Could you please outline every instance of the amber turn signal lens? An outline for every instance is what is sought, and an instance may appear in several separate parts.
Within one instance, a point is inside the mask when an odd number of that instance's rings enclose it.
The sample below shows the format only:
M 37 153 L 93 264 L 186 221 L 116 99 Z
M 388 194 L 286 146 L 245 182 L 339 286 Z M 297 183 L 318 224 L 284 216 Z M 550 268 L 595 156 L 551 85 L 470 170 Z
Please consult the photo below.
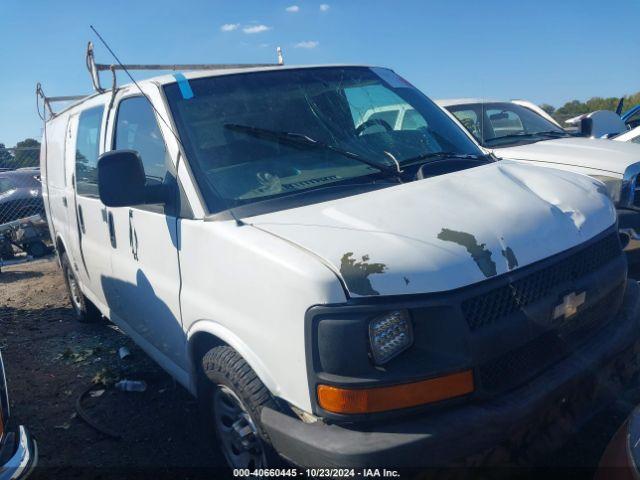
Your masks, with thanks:
M 319 406 L 330 412 L 344 414 L 357 414 L 372 413 L 405 408 L 431 403 L 464 395 L 473 392 L 474 388 L 473 374 L 471 370 L 465 371 L 421 381 L 384 387 L 349 389 L 326 385 L 319 385 L 317 389 Z

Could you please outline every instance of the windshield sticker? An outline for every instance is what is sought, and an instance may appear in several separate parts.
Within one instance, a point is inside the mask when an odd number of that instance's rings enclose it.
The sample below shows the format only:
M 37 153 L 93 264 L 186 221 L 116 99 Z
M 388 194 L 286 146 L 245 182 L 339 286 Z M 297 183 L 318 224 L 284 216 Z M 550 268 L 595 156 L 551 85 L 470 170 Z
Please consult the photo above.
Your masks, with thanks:
M 187 100 L 192 99 L 194 95 L 189 83 L 185 76 L 181 73 L 174 73 L 174 77 L 176 80 L 181 93 L 183 99 Z
M 413 85 L 390 69 L 377 67 L 374 67 L 370 69 L 381 79 L 388 84 L 393 88 L 414 88 Z

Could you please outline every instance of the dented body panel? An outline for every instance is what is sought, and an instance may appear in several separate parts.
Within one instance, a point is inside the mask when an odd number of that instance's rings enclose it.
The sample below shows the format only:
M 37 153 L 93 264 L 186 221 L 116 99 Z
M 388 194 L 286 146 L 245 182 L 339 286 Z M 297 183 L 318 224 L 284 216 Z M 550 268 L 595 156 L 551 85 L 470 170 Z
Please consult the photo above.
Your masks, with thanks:
M 596 181 L 586 177 L 503 161 L 497 163 L 320 204 L 255 217 L 247 220 L 256 227 L 273 233 L 325 259 L 343 280 L 351 296 L 396 295 L 445 291 L 463 287 L 535 262 L 571 248 L 590 239 L 615 223 L 615 209 Z

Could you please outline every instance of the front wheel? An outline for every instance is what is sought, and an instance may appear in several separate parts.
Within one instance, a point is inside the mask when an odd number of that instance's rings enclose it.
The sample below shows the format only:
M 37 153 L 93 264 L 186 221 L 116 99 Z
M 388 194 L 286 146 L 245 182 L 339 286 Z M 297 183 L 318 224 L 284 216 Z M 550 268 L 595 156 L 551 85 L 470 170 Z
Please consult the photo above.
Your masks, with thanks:
M 236 469 L 257 469 L 277 466 L 280 462 L 260 421 L 260 410 L 266 406 L 277 409 L 275 400 L 251 368 L 237 352 L 228 346 L 220 346 L 212 349 L 204 356 L 202 364 L 204 373 L 209 381 L 208 388 L 203 392 L 205 413 L 211 422 L 222 451 L 230 467 Z

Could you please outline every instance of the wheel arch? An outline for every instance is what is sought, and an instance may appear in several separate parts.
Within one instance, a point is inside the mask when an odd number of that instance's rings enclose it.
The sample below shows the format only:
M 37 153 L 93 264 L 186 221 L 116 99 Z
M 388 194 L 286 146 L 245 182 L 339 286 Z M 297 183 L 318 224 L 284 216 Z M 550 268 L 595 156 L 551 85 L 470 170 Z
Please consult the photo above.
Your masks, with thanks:
M 62 265 L 62 261 L 61 260 L 62 254 L 66 252 L 66 248 L 65 243 L 61 235 L 59 233 L 56 237 L 55 244 L 58 262 L 60 266 Z
M 202 377 L 202 370 L 201 359 L 211 348 L 224 345 L 231 347 L 246 361 L 267 388 L 277 397 L 278 386 L 274 379 L 269 373 L 267 368 L 258 356 L 254 354 L 250 347 L 234 333 L 219 323 L 211 320 L 199 320 L 190 327 L 187 334 L 187 348 L 188 358 L 191 363 L 191 380 L 192 390 L 197 396 L 198 392 L 199 381 Z

